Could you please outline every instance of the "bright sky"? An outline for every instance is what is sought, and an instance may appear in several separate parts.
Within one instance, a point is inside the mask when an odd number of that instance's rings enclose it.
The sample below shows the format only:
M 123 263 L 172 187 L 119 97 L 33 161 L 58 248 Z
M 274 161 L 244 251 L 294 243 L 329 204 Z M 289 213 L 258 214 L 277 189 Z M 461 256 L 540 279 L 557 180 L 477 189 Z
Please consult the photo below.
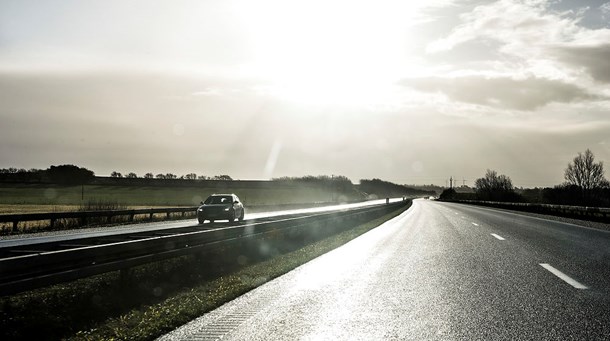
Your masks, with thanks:
M 215 175 L 228 174 L 237 179 L 264 179 L 269 177 L 341 174 L 353 180 L 379 178 L 400 183 L 441 184 L 451 175 L 471 185 L 489 168 L 510 176 L 517 187 L 552 186 L 562 182 L 565 166 L 578 153 L 590 148 L 598 159 L 610 164 L 610 2 L 585 0 L 466 1 L 454 0 L 405 1 L 399 0 L 206 0 L 158 1 L 0 0 L 0 167 L 39 168 L 68 163 L 90 168 L 99 176 L 119 172 Z

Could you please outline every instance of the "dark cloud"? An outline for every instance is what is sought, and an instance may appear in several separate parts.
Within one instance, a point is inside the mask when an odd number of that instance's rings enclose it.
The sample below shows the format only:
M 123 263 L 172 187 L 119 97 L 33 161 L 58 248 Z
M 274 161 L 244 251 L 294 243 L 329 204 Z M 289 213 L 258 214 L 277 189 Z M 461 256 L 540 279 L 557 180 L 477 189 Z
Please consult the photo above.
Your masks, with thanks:
M 594 79 L 601 82 L 610 83 L 610 44 L 605 44 L 605 45 L 581 47 L 568 47 L 556 48 L 554 52 L 557 54 L 561 61 L 576 67 L 584 67 Z
M 592 100 L 598 97 L 575 85 L 566 83 L 560 81 L 534 77 L 525 79 L 514 79 L 506 77 L 489 78 L 482 76 L 467 76 L 455 78 L 448 78 L 434 77 L 402 80 L 401 84 L 424 92 L 439 92 L 444 94 L 452 100 L 504 109 L 514 109 L 528 111 L 534 110 L 553 102 L 560 102 L 567 103 L 577 101 Z

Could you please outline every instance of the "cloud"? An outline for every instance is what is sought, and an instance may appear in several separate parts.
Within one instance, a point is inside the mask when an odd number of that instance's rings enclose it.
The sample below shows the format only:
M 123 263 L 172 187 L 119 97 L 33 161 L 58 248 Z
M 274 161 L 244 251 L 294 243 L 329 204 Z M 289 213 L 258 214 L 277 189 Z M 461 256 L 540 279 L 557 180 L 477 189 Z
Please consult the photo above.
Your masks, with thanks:
M 431 42 L 427 47 L 427 52 L 434 53 L 451 50 L 456 46 L 472 40 L 487 39 L 504 43 L 504 51 L 509 52 L 513 47 L 526 46 L 534 42 L 541 42 L 562 39 L 561 37 L 573 35 L 579 29 L 574 22 L 552 14 L 545 13 L 546 7 L 546 1 L 537 1 L 519 2 L 508 0 L 502 0 L 490 4 L 478 6 L 471 11 L 460 16 L 461 22 L 447 37 Z
M 493 3 L 479 6 L 460 16 L 461 23 L 446 36 L 431 42 L 426 46 L 426 51 L 429 55 L 440 54 L 454 54 L 460 51 L 453 51 L 460 45 L 478 43 L 483 47 L 476 52 L 482 55 L 486 53 L 484 45 L 495 46 L 501 58 L 487 53 L 488 57 L 502 62 L 507 68 L 511 68 L 524 74 L 529 73 L 545 78 L 558 78 L 567 79 L 582 78 L 588 75 L 599 81 L 608 82 L 610 53 L 608 42 L 610 38 L 610 28 L 593 29 L 585 27 L 583 23 L 584 10 L 574 10 L 559 12 L 552 9 L 553 2 L 544 0 L 526 1 L 502 0 Z
M 557 7 L 557 2 L 545 0 L 517 1 L 513 0 L 502 0 L 477 6 L 460 15 L 460 23 L 445 36 L 429 43 L 425 50 L 431 58 L 445 60 L 447 67 L 442 72 L 403 81 L 403 85 L 425 92 L 442 93 L 451 100 L 501 109 L 532 111 L 546 106 L 551 103 L 573 103 L 608 100 L 608 88 L 600 87 L 598 82 L 608 84 L 610 80 L 610 30 L 605 28 L 594 29 L 583 21 L 589 8 L 570 7 L 568 11 Z M 600 11 L 610 7 L 601 6 Z M 607 106 L 608 102 L 597 102 Z
M 610 2 L 605 2 L 607 3 L 602 4 L 599 8 L 601 11 L 605 20 L 606 19 L 610 16 Z
M 440 92 L 452 100 L 467 103 L 481 105 L 503 109 L 530 111 L 540 108 L 552 102 L 568 103 L 568 102 L 593 100 L 599 97 L 578 86 L 555 80 L 534 77 L 522 79 L 515 79 L 507 77 L 499 77 L 491 78 L 483 76 L 476 75 L 452 78 L 434 77 L 402 80 L 401 84 L 424 92 Z
M 582 67 L 596 80 L 601 82 L 610 83 L 610 44 L 602 44 L 604 45 L 592 46 L 567 46 L 553 49 L 559 59 L 570 66 L 577 68 Z

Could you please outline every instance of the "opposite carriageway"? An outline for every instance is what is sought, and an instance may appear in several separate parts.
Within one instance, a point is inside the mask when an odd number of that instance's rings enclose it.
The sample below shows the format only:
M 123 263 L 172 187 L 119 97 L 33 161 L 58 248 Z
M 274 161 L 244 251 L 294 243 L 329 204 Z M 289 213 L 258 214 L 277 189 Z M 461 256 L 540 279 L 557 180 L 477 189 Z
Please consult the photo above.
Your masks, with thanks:
M 81 238 L 0 248 L 0 295 L 7 295 L 53 284 L 112 271 L 128 269 L 140 265 L 186 255 L 199 253 L 222 248 L 235 243 L 255 243 L 260 239 L 271 235 L 275 237 L 315 239 L 334 234 L 359 222 L 375 219 L 406 204 L 402 201 L 389 204 L 385 204 L 354 208 L 337 211 L 273 217 L 247 221 L 240 223 L 195 225 L 181 228 L 152 230 L 98 237 Z

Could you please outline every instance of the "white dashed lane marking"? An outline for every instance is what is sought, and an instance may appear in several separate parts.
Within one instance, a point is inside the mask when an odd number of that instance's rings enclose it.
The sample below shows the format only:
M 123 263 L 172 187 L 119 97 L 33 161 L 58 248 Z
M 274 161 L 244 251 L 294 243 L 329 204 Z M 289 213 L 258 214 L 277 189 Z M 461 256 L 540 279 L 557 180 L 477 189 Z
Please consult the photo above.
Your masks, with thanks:
M 492 236 L 499 240 L 504 240 L 506 239 L 496 234 L 492 233 L 491 234 Z
M 572 286 L 577 289 L 588 289 L 588 287 L 582 284 L 555 268 L 549 264 L 543 263 L 538 264 L 553 274 Z

